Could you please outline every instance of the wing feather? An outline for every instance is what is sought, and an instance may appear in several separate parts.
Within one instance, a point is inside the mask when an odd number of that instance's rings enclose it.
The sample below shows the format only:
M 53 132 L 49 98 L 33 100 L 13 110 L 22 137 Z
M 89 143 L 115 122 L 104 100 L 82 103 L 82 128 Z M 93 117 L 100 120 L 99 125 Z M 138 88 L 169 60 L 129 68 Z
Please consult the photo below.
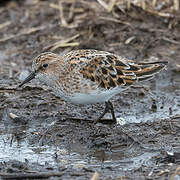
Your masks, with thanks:
M 132 61 L 127 59 L 108 52 L 93 50 L 80 50 L 76 51 L 72 51 L 66 55 L 65 56 L 65 60 L 66 58 L 68 64 L 75 64 L 75 68 L 79 70 L 79 71 L 83 76 L 83 77 L 92 81 L 97 84 L 98 84 L 98 87 L 108 89 L 113 88 L 119 86 L 129 86 L 139 80 L 140 81 L 150 79 L 158 72 L 166 66 L 167 62 L 162 62 L 140 63 L 136 63 Z

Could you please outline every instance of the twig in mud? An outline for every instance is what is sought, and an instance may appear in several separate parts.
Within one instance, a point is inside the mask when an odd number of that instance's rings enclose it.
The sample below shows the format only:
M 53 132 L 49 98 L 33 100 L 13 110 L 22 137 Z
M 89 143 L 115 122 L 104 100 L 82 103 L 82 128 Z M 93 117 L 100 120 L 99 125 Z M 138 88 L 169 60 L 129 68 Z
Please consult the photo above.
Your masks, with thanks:
M 61 23 L 62 26 L 67 27 L 68 25 L 68 24 L 65 19 L 64 17 L 63 8 L 63 4 L 61 0 L 59 0 L 59 12 Z
M 51 51 L 53 51 L 57 49 L 57 48 L 64 47 L 70 47 L 79 46 L 79 42 L 74 42 L 70 43 L 60 43 L 55 46 L 51 48 Z
M 108 12 L 111 12 L 117 1 L 118 0 L 112 0 L 109 5 L 108 10 Z
M 179 9 L 179 0 L 174 0 L 174 10 L 178 11 Z
M 146 5 L 145 0 L 141 0 L 141 6 L 143 10 L 146 10 Z
M 109 12 L 111 12 L 116 3 L 117 0 L 112 0 L 108 3 L 110 4 L 106 4 L 103 0 L 97 0 L 101 6 L 102 6 Z
M 162 40 L 169 42 L 173 44 L 180 45 L 180 42 L 170 39 L 169 38 L 163 37 Z
M 73 4 L 72 2 L 70 9 L 68 17 L 68 21 L 72 20 L 74 15 L 75 1 Z
M 99 173 L 97 172 L 95 172 L 92 177 L 91 180 L 98 180 L 99 178 Z
M 9 112 L 9 116 L 12 120 L 13 119 L 19 118 L 17 115 L 11 112 L 10 114 Z
M 59 0 L 58 3 L 59 1 L 58 5 L 53 4 L 53 6 L 51 3 L 51 7 L 55 8 L 59 10 L 60 22 L 61 26 L 68 28 L 73 28 L 77 27 L 79 22 L 78 21 L 74 23 L 68 23 L 69 20 L 70 22 L 73 18 L 75 10 L 74 11 L 75 2 L 74 0 L 70 1 L 71 4 L 72 2 L 71 8 L 70 6 L 68 20 L 65 19 L 64 14 L 64 8 L 63 3 L 68 3 L 66 2 L 68 1 Z M 80 8 L 80 11 L 83 12 L 84 12 L 84 9 Z M 69 0 L 68 2 L 69 4 Z
M 101 6 L 103 6 L 107 11 L 108 9 L 108 5 L 102 0 L 97 0 Z
M 153 174 L 154 168 L 154 166 L 150 172 L 149 171 L 148 177 L 151 177 Z
M 0 29 L 1 29 L 5 27 L 10 25 L 11 23 L 11 21 L 7 21 L 7 22 L 0 24 Z
M 157 0 L 153 0 L 152 5 L 154 8 L 156 6 Z
M 127 0 L 127 7 L 129 11 L 131 7 L 131 0 Z
M 20 90 L 16 87 L 18 86 L 0 86 L 0 92 L 9 91 L 18 91 Z
M 157 175 L 157 176 L 161 176 L 165 174 L 165 173 L 169 173 L 171 171 L 167 169 L 164 170 L 161 170 Z
M 125 40 L 124 44 L 127 45 L 131 43 L 131 41 L 132 41 L 137 37 L 134 36 L 133 36 L 129 37 L 129 38 Z
M 71 43 L 69 42 L 79 37 L 80 35 L 81 34 L 77 34 L 69 38 L 65 39 L 62 40 L 50 45 L 45 47 L 44 50 L 46 50 L 51 49 L 49 50 L 53 51 L 60 47 L 66 47 L 70 46 L 70 47 L 74 46 L 78 46 L 79 44 L 79 42 L 73 42 Z

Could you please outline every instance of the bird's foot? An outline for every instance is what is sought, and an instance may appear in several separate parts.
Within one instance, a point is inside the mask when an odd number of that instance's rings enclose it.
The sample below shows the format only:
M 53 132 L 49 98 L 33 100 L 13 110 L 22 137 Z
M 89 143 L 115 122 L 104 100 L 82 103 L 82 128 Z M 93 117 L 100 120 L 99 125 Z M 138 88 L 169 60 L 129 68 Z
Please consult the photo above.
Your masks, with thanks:
M 103 112 L 99 117 L 98 119 L 94 121 L 94 125 L 95 124 L 99 122 L 102 122 L 100 123 L 105 122 L 116 123 L 117 121 L 115 115 L 113 106 L 111 102 L 110 101 L 106 101 L 108 102 L 105 102 L 105 108 Z M 102 119 L 106 113 L 108 113 L 110 111 L 112 115 L 112 119 Z

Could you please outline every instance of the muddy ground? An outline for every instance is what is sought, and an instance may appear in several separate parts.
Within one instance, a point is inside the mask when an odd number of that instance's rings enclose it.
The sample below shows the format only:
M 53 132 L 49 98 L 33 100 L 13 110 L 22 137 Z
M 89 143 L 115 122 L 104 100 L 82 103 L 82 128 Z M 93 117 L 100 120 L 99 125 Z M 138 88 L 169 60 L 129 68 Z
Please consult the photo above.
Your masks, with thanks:
M 75 3 L 71 2 L 62 4 L 64 14 L 60 13 L 57 0 L 41 1 L 22 0 L 17 1 L 8 1 L 0 4 L 0 135 L 0 177 L 8 179 L 12 178 L 19 179 L 41 178 L 58 179 L 90 179 L 93 175 L 102 179 L 180 179 L 179 165 L 180 161 L 180 34 L 179 15 L 167 18 L 153 15 L 140 8 L 133 6 L 129 9 L 121 10 L 115 6 L 112 12 L 108 12 L 97 2 L 78 0 Z M 152 80 L 136 85 L 112 99 L 117 117 L 124 125 L 108 123 L 104 121 L 95 125 L 91 123 L 102 113 L 104 105 L 100 104 L 81 106 L 70 104 L 53 95 L 47 87 L 41 85 L 35 80 L 21 88 L 15 88 L 25 76 L 30 72 L 32 59 L 43 51 L 52 51 L 58 53 L 64 53 L 74 49 L 81 49 L 88 48 L 109 51 L 136 61 L 144 61 L 161 60 L 169 62 L 167 69 L 158 74 Z M 108 113 L 105 118 L 111 118 Z

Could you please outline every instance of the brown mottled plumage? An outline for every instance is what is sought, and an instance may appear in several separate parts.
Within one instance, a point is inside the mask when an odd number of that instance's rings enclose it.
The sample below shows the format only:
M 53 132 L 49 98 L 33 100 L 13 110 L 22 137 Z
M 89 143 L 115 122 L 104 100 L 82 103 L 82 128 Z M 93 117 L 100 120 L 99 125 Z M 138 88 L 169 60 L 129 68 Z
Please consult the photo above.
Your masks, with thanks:
M 61 56 L 53 53 L 47 52 L 41 54 L 33 60 L 32 68 L 33 72 L 18 86 L 21 86 L 26 83 L 32 79 L 36 76 L 41 81 L 51 87 L 54 92 L 65 100 L 69 101 L 76 104 L 82 104 L 102 102 L 106 102 L 106 107 L 104 112 L 99 119 L 103 117 L 106 112 L 110 109 L 114 120 L 115 118 L 113 107 L 109 99 L 123 90 L 126 89 L 136 82 L 145 80 L 150 79 L 158 72 L 166 66 L 167 62 L 136 63 L 133 61 L 108 52 L 93 50 L 79 50 L 75 51 L 72 51 L 65 55 Z

